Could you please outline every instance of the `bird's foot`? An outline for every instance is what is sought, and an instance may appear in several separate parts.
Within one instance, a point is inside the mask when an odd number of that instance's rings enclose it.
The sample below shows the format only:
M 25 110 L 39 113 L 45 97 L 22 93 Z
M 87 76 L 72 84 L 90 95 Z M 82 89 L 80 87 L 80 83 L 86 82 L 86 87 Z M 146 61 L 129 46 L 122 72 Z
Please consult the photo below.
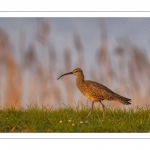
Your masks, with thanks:
M 104 114 L 103 117 L 102 121 L 104 121 L 106 118 Z

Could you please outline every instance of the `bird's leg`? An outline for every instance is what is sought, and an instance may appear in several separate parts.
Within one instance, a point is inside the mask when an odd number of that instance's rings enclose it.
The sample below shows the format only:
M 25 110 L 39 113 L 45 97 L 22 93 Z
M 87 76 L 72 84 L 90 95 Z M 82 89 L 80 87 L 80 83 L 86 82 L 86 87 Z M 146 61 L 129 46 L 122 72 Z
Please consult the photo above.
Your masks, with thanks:
M 92 106 L 90 111 L 88 115 L 87 116 L 87 117 L 91 114 L 93 110 L 94 102 L 92 102 Z
M 103 117 L 104 120 L 105 118 L 105 107 L 103 103 L 99 100 L 100 103 L 102 107 Z

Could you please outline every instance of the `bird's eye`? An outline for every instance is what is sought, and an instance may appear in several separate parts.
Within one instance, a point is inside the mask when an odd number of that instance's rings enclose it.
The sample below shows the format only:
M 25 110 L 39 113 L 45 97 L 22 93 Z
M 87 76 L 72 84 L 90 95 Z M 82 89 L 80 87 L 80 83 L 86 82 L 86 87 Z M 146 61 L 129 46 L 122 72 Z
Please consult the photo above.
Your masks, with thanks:
M 80 72 L 76 70 L 76 71 L 73 72 L 75 73 Z

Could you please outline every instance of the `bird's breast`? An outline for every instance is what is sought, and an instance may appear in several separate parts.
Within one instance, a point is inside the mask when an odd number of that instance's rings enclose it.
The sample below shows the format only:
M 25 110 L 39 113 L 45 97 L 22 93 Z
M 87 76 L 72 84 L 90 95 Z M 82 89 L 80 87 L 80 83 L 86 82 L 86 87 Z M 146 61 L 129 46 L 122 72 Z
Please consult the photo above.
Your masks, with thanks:
M 91 100 L 94 100 L 95 98 L 93 94 L 94 94 L 93 91 L 88 84 L 83 83 L 81 84 L 77 84 L 77 86 L 81 93 L 87 98 Z

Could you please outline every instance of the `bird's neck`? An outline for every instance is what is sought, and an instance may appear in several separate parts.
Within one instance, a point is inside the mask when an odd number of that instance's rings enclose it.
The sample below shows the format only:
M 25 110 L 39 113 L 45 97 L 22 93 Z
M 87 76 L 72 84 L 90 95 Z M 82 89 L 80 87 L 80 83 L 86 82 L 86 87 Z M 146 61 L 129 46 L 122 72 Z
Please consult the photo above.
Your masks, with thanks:
M 84 80 L 84 75 L 80 76 L 82 75 L 78 76 L 76 76 L 76 84 L 79 84 L 83 82 Z

